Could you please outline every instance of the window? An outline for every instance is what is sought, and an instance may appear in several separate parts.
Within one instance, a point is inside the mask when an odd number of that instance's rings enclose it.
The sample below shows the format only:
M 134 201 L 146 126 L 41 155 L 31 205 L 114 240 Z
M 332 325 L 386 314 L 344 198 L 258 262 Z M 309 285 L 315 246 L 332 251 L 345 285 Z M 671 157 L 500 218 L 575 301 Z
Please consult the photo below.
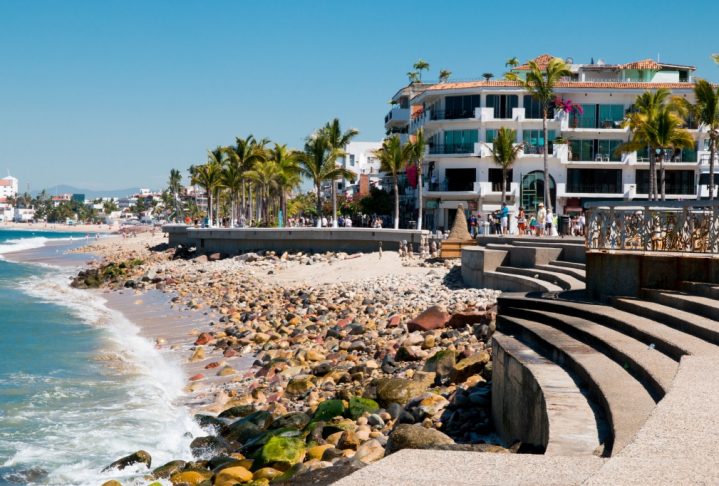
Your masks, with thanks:
M 445 119 L 451 119 L 474 118 L 475 108 L 480 106 L 480 95 L 468 95 L 466 96 L 449 96 L 445 98 Z
M 569 193 L 606 193 L 613 194 L 622 193 L 622 169 L 567 169 L 567 182 L 566 191 Z
M 696 194 L 696 178 L 693 170 L 666 170 L 665 182 L 666 194 L 675 195 L 691 195 Z M 646 170 L 636 170 L 636 176 L 637 194 L 648 194 L 649 190 L 649 175 L 650 171 Z M 660 184 L 659 179 L 659 172 L 657 175 L 657 183 Z M 660 186 L 657 192 L 661 192 Z
M 699 184 L 702 185 L 708 185 L 709 183 L 710 178 L 710 174 L 708 173 L 701 173 L 699 179 Z M 714 176 L 714 184 L 715 186 L 719 185 L 719 173 L 715 173 Z
M 493 143 L 497 133 L 497 129 L 486 129 L 485 134 L 485 139 L 486 143 Z
M 617 148 L 624 142 L 621 140 L 569 140 L 571 154 L 570 161 L 621 161 L 621 153 L 617 153 Z
M 350 154 L 349 158 L 350 160 L 350 166 L 354 166 L 355 164 L 355 156 L 354 154 Z
M 476 169 L 446 169 L 445 173 L 446 185 L 448 191 L 474 191 L 474 183 L 476 180 Z
M 624 105 L 618 104 L 582 104 L 583 114 L 572 113 L 570 120 L 570 125 L 574 128 L 618 128 L 624 117 Z
M 523 130 L 523 141 L 525 144 L 525 153 L 530 154 L 535 154 L 542 153 L 544 144 L 543 131 L 544 130 L 539 129 L 535 130 Z M 553 147 L 553 141 L 555 138 L 555 130 L 549 130 L 548 133 L 549 143 L 548 148 L 548 152 L 551 152 Z
M 524 95 L 523 101 L 525 110 L 525 118 L 530 119 L 543 119 L 543 112 L 541 103 L 532 96 L 530 95 Z M 554 107 L 550 105 L 548 116 L 549 119 L 554 118 Z
M 499 119 L 512 119 L 512 109 L 518 107 L 518 95 L 487 95 L 486 100 L 486 107 L 494 108 L 494 118 Z
M 502 169 L 498 168 L 489 168 L 488 171 L 488 182 L 492 183 L 492 192 L 501 192 L 502 178 Z M 513 169 L 507 169 L 507 175 L 506 190 L 510 192 L 510 185 L 513 178 Z
M 478 140 L 478 130 L 451 130 L 444 132 L 444 153 L 450 154 L 455 153 L 474 153 L 474 145 Z

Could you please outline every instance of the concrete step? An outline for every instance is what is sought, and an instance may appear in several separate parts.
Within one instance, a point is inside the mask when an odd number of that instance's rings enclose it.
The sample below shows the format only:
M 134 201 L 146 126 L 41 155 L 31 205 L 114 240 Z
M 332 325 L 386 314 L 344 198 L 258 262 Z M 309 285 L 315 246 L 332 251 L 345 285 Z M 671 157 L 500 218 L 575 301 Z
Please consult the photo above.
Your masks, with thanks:
M 561 248 L 562 250 L 560 257 L 561 261 L 574 262 L 582 264 L 586 262 L 586 250 L 583 241 L 577 242 L 569 242 L 560 240 L 546 241 L 539 239 L 519 240 L 515 240 L 511 242 L 513 245 L 520 246 L 550 247 L 555 248 Z
M 650 289 L 643 289 L 642 292 L 645 297 L 658 303 L 688 312 L 696 314 L 715 320 L 719 320 L 719 303 L 713 299 L 701 296 L 687 294 L 678 292 Z
M 486 271 L 482 273 L 480 281 L 476 281 L 468 280 L 463 277 L 465 284 L 477 288 L 489 288 L 506 292 L 529 292 L 533 291 L 546 292 L 561 292 L 563 289 L 557 285 L 549 282 L 521 275 L 514 274 L 495 271 Z
M 566 456 L 591 456 L 601 449 L 600 428 L 605 434 L 609 427 L 606 423 L 598 424 L 593 409 L 583 391 L 577 385 L 572 377 L 561 367 L 537 353 L 516 339 L 496 331 L 493 336 L 494 373 L 499 373 L 504 379 L 492 381 L 492 408 L 496 423 L 503 424 L 501 433 L 508 436 L 506 442 L 512 442 L 517 439 L 524 443 L 541 442 L 545 455 Z M 529 374 L 517 369 L 517 364 Z M 518 406 L 517 400 L 523 400 L 522 405 Z M 533 409 L 531 413 L 527 414 L 527 408 Z M 542 413 L 537 416 L 537 407 Z
M 699 315 L 653 301 L 642 300 L 630 297 L 616 297 L 612 299 L 612 303 L 616 308 L 660 322 L 677 330 L 697 337 L 714 344 L 719 344 L 719 322 Z
M 543 264 L 547 264 L 551 261 L 556 260 L 561 256 L 562 248 L 523 246 L 516 246 L 509 244 L 496 244 L 492 243 L 485 246 L 490 249 L 508 251 L 509 255 L 509 265 L 515 267 L 531 268 Z
M 570 373 L 575 375 L 589 390 L 592 398 L 599 403 L 610 425 L 612 438 L 611 443 L 606 444 L 604 455 L 609 456 L 619 453 L 631 440 L 650 415 L 656 404 L 645 387 L 633 377 L 621 366 L 604 354 L 559 330 L 541 323 L 500 314 L 497 319 L 497 329 L 502 333 L 512 335 L 538 352 L 563 367 Z
M 524 294 L 520 293 L 515 294 L 505 293 L 498 298 L 499 310 L 500 314 L 510 307 L 532 309 L 553 312 L 580 317 L 613 329 L 638 340 L 648 346 L 653 346 L 662 353 L 678 361 L 685 355 L 692 354 L 714 354 L 719 352 L 718 347 L 700 338 L 673 328 L 649 318 L 644 317 L 613 307 L 587 302 L 556 299 L 552 294 L 548 294 L 551 298 L 535 293 Z
M 561 260 L 556 260 L 549 262 L 550 265 L 567 268 L 571 268 L 581 270 L 586 270 L 586 263 L 580 263 Z
M 681 288 L 685 292 L 691 294 L 699 295 L 705 297 L 719 300 L 719 285 L 715 283 L 693 282 L 688 282 L 682 282 Z
M 583 269 L 566 267 L 564 266 L 555 265 L 553 261 L 546 265 L 539 265 L 534 268 L 542 269 L 554 272 L 563 273 L 571 276 L 580 281 L 585 282 L 586 278 L 586 271 Z
M 585 288 L 584 282 L 577 279 L 572 276 L 559 272 L 549 271 L 544 269 L 532 268 L 521 268 L 505 266 L 497 267 L 497 271 L 510 274 L 523 275 L 532 278 L 547 281 L 565 290 L 576 290 Z M 548 266 L 542 266 L 546 268 Z
M 637 380 L 642 383 L 656 402 L 662 399 L 669 389 L 678 368 L 678 362 L 670 357 L 633 338 L 615 330 L 589 320 L 570 315 L 551 312 L 512 308 L 507 315 L 525 318 L 551 326 L 588 345 L 606 355 L 621 366 Z

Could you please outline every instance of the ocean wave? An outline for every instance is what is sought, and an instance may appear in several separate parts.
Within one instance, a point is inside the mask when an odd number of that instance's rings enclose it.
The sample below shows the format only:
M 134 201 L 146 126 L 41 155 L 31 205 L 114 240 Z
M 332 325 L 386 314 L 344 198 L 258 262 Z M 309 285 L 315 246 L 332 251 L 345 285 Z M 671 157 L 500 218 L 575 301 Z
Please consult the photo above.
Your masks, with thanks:
M 63 306 L 77 319 L 91 326 L 101 328 L 106 347 L 95 357 L 88 357 L 87 367 L 106 366 L 117 372 L 117 362 L 130 365 L 122 367 L 123 375 L 114 379 L 98 377 L 95 381 L 74 381 L 65 377 L 40 377 L 19 373 L 10 380 L 20 379 L 26 382 L 40 381 L 47 388 L 38 392 L 32 401 L 34 405 L 17 411 L 16 417 L 38 429 L 35 434 L 20 434 L 12 438 L 0 438 L 0 449 L 15 451 L 0 467 L 17 470 L 40 466 L 49 473 L 39 484 L 95 485 L 109 479 L 117 479 L 131 485 L 140 471 L 126 470 L 100 474 L 102 468 L 116 459 L 140 449 L 149 451 L 156 465 L 173 459 L 192 459 L 189 444 L 194 436 L 205 435 L 185 407 L 179 404 L 186 380 L 179 358 L 155 348 L 154 344 L 140 335 L 140 329 L 121 313 L 107 307 L 105 299 L 95 293 L 72 288 L 68 285 L 70 270 L 58 270 L 39 277 L 32 277 L 19 284 L 21 290 L 39 301 Z
M 43 237 L 33 237 L 29 238 L 10 239 L 3 241 L 0 245 L 0 255 L 26 250 L 38 248 L 45 246 L 47 242 L 52 240 L 59 241 L 63 241 L 60 238 L 54 239 Z

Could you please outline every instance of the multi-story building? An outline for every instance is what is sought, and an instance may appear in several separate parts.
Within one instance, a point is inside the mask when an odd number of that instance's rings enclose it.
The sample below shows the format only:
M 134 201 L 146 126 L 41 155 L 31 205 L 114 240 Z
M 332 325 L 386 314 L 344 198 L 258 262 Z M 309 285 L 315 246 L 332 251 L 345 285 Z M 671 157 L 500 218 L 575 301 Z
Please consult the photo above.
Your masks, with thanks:
M 18 192 L 18 179 L 11 176 L 6 176 L 8 177 L 0 178 L 0 198 L 9 198 L 16 197 Z
M 423 203 L 425 210 L 424 228 L 433 229 L 449 228 L 459 203 L 469 210 L 483 215 L 499 208 L 501 203 L 502 173 L 491 157 L 491 144 L 498 129 L 505 126 L 516 131 L 516 142 L 523 144 L 524 149 L 510 171 L 507 188 L 507 204 L 516 209 L 521 206 L 531 213 L 544 198 L 543 151 L 546 142 L 548 150 L 552 207 L 560 214 L 580 212 L 585 202 L 596 200 L 620 200 L 647 199 L 649 183 L 648 151 L 621 154 L 615 149 L 630 138 L 630 132 L 621 123 L 639 95 L 648 90 L 667 88 L 674 95 L 693 101 L 693 67 L 647 60 L 620 64 L 593 63 L 581 64 L 566 60 L 572 74 L 555 85 L 555 92 L 562 101 L 581 105 L 584 113 L 551 110 L 548 122 L 548 140 L 544 140 L 542 128 L 542 108 L 518 82 L 505 80 L 450 82 L 421 86 L 410 99 L 405 120 L 403 112 L 384 119 L 387 131 L 412 134 L 423 126 L 428 144 L 428 152 L 424 161 Z M 688 119 L 687 127 L 698 141 L 694 150 L 674 151 L 665 163 L 667 199 L 694 199 L 707 196 L 709 157 L 707 132 Z M 553 56 L 543 55 L 535 59 L 540 68 L 544 68 Z M 520 76 L 529 69 L 526 64 L 513 69 Z M 399 99 L 410 91 L 406 88 L 394 95 Z
M 375 151 L 379 150 L 382 146 L 382 142 L 364 142 L 352 141 L 344 149 L 345 155 L 337 159 L 337 164 L 350 171 L 356 175 L 351 180 L 347 179 L 338 180 L 337 183 L 338 194 L 342 194 L 353 195 L 359 192 L 359 181 L 361 175 L 366 174 L 370 184 L 377 184 L 381 182 L 380 167 L 380 162 L 375 155 Z

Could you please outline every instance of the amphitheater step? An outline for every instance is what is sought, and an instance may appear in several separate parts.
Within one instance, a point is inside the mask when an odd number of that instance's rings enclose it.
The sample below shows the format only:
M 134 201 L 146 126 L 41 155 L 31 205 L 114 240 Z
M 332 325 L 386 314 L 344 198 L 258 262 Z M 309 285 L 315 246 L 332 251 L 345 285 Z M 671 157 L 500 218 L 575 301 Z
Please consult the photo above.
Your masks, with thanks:
M 700 315 L 682 310 L 671 305 L 665 305 L 658 302 L 644 300 L 628 297 L 618 297 L 613 299 L 613 305 L 618 308 L 653 320 L 664 324 L 680 331 L 697 337 L 714 344 L 719 344 L 719 322 Z
M 576 290 L 585 288 L 584 282 L 569 275 L 560 272 L 550 271 L 544 269 L 534 268 L 521 268 L 515 267 L 503 266 L 497 268 L 497 271 L 510 274 L 523 275 L 532 278 L 547 281 L 565 290 Z M 546 268 L 548 266 L 541 266 Z
M 510 334 L 577 376 L 587 387 L 595 400 L 600 404 L 611 426 L 612 442 L 605 448 L 605 455 L 613 455 L 622 450 L 631 440 L 646 420 L 655 406 L 655 402 L 645 387 L 633 377 L 621 366 L 607 356 L 593 348 L 550 326 L 521 318 L 499 315 L 497 319 L 497 329 L 506 334 Z
M 546 270 L 554 272 L 563 273 L 571 276 L 580 281 L 585 282 L 586 276 L 586 271 L 582 269 L 557 265 L 557 261 L 553 261 L 546 265 L 537 265 L 535 268 Z
M 719 299 L 719 285 L 715 283 L 693 282 L 682 282 L 682 290 L 690 294 L 694 294 L 713 299 Z
M 482 284 L 474 287 L 481 288 L 490 288 L 507 292 L 525 292 L 529 291 L 550 292 L 561 292 L 563 289 L 557 285 L 549 282 L 521 275 L 514 274 L 495 271 L 485 271 L 482 275 Z
M 550 261 L 558 259 L 562 251 L 560 248 L 523 246 L 516 246 L 509 244 L 487 244 L 486 247 L 490 249 L 509 251 L 509 265 L 515 267 L 531 268 L 541 264 L 546 264 Z
M 649 299 L 658 303 L 696 314 L 715 320 L 719 320 L 719 306 L 715 300 L 710 298 L 677 292 L 651 289 L 643 289 L 643 295 Z
M 606 355 L 621 366 L 637 380 L 643 384 L 654 400 L 658 402 L 667 392 L 678 369 L 677 361 L 649 346 L 623 333 L 586 319 L 558 313 L 534 310 L 520 309 L 509 309 L 508 315 L 513 315 L 545 324 L 557 329 L 597 350 Z
M 495 345 L 502 349 L 495 354 L 495 361 L 502 352 L 508 354 L 531 374 L 539 387 L 546 409 L 547 427 L 546 434 L 543 438 L 546 442 L 545 455 L 562 456 L 591 456 L 601 449 L 600 435 L 608 430 L 607 423 L 598 423 L 593 410 L 586 396 L 567 372 L 562 368 L 539 354 L 513 337 L 495 331 L 494 335 Z M 502 401 L 497 406 L 501 408 L 502 418 L 512 421 L 511 410 L 515 409 L 517 413 L 526 414 L 526 409 L 517 410 L 515 390 L 505 389 L 503 393 L 497 393 L 493 389 L 493 398 Z M 511 375 L 503 383 L 511 385 L 516 381 L 511 379 L 516 372 L 510 364 L 504 372 Z M 530 429 L 529 434 L 535 434 L 539 431 Z M 495 371 L 501 365 L 495 362 Z M 510 417 L 505 413 L 509 409 Z M 518 381 L 517 386 L 524 385 Z M 527 391 L 521 389 L 520 394 Z M 520 419 L 515 422 L 524 422 Z
M 618 308 L 586 302 L 563 300 L 555 298 L 545 298 L 541 293 L 517 294 L 505 293 L 498 298 L 499 310 L 500 314 L 513 307 L 521 309 L 533 309 L 553 312 L 580 317 L 611 328 L 634 338 L 648 346 L 652 346 L 659 351 L 678 361 L 683 356 L 689 354 L 714 354 L 718 352 L 719 348 L 709 342 L 693 335 L 683 332 L 651 319 Z

